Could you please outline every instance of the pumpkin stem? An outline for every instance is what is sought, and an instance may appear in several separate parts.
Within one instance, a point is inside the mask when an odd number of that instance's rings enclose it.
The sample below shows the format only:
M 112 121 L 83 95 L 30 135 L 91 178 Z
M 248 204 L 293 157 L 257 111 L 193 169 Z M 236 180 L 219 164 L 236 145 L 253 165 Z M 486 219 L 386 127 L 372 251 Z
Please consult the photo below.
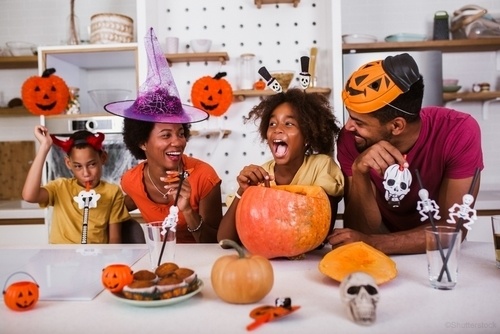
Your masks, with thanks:
M 49 77 L 51 75 L 56 72 L 55 68 L 47 68 L 47 70 L 46 68 L 42 74 L 42 77 L 45 78 Z
M 227 75 L 227 73 L 225 72 L 220 72 L 218 73 L 212 78 L 217 80 L 220 79 Z
M 245 258 L 245 252 L 244 250 L 239 244 L 232 240 L 228 239 L 224 239 L 219 242 L 219 244 L 223 249 L 231 248 L 235 249 L 238 253 L 239 258 Z

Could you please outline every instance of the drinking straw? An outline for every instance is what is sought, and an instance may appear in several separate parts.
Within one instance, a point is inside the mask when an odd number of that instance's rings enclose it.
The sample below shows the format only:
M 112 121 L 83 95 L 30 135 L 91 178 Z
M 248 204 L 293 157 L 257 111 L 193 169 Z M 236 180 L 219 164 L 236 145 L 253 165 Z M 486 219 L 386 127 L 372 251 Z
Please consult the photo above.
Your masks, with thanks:
M 451 282 L 451 276 L 448 268 L 445 264 L 445 257 L 440 238 L 438 234 L 436 233 L 435 236 L 439 251 L 442 260 L 445 267 L 444 271 L 445 270 L 447 275 L 448 281 Z M 428 217 L 430 221 L 433 231 L 437 233 L 437 228 L 432 214 L 428 214 Z M 418 169 L 415 169 L 415 173 L 419 184 L 421 189 L 425 189 L 423 185 L 423 183 L 419 173 Z
M 456 238 L 458 234 L 458 233 L 452 236 L 451 244 L 448 250 L 446 257 L 443 262 L 443 266 L 438 277 L 438 281 L 441 281 L 442 279 L 444 268 L 447 264 L 454 246 Z M 474 176 L 471 185 L 469 189 L 468 194 L 471 195 L 474 189 L 478 179 L 480 170 L 479 168 L 476 168 Z M 462 229 L 463 223 L 463 219 L 460 217 L 456 225 L 456 227 L 455 231 L 457 232 Z
M 184 171 L 180 173 L 179 174 L 179 184 L 176 195 L 174 201 L 173 206 L 177 206 L 178 199 L 180 195 L 180 192 L 184 178 L 185 178 L 185 173 Z M 165 235 L 160 253 L 157 266 L 160 266 L 166 243 L 168 235 L 169 234 Z
M 88 196 L 84 198 L 84 207 L 83 218 L 82 231 L 81 244 L 87 244 L 88 224 L 89 204 L 89 200 L 90 200 L 89 196 Z M 86 192 L 90 191 L 91 184 L 88 180 L 85 184 Z

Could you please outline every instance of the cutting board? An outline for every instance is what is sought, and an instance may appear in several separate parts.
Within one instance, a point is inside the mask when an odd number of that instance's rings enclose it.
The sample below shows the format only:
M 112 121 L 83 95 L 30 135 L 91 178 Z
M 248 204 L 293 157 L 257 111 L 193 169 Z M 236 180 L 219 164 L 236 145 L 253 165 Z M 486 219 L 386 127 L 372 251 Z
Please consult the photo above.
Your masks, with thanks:
M 17 200 L 21 199 L 22 190 L 28 172 L 35 155 L 35 141 L 10 141 L 8 142 L 0 142 L 0 200 Z

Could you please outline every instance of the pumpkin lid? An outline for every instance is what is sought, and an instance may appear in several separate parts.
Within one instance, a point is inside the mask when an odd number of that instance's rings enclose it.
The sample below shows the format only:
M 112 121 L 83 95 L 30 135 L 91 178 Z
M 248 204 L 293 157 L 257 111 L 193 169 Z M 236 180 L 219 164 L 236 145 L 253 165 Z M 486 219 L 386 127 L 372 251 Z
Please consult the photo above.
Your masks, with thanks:
M 208 113 L 198 108 L 188 105 L 182 104 L 177 88 L 165 57 L 161 49 L 160 44 L 152 28 L 151 27 L 145 38 L 145 44 L 148 57 L 148 71 L 147 80 L 141 86 L 136 100 L 129 100 L 112 102 L 105 105 L 104 109 L 109 112 L 118 116 L 143 121 L 159 123 L 193 123 L 205 120 L 209 117 Z
M 382 284 L 391 280 L 397 276 L 397 270 L 395 262 L 389 257 L 382 252 L 363 242 L 359 241 L 342 246 L 332 250 L 323 257 L 319 264 L 319 271 L 333 279 L 340 282 L 352 272 L 360 271 L 371 275 L 375 280 L 378 285 Z

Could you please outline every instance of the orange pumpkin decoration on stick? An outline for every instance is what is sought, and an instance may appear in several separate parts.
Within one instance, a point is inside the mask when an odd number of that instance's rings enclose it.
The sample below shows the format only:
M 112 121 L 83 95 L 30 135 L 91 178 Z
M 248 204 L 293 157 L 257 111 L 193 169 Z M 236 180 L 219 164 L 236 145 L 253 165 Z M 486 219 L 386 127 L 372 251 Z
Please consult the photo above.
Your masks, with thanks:
M 253 254 L 264 256 L 269 259 L 279 257 L 293 257 L 301 255 L 318 247 L 325 239 L 328 233 L 331 219 L 331 209 L 329 200 L 327 195 L 320 186 L 290 185 L 268 187 L 258 186 L 251 186 L 244 192 L 236 210 L 236 228 L 241 241 L 247 250 Z
M 213 116 L 221 116 L 227 111 L 233 100 L 233 93 L 231 85 L 223 78 L 228 73 L 224 72 L 218 72 L 215 77 L 205 76 L 199 79 L 194 83 L 191 92 L 191 99 L 194 106 L 203 110 Z
M 69 88 L 68 87 L 63 79 L 55 75 L 55 68 L 49 68 L 44 71 L 41 77 L 37 76 L 32 76 L 25 81 L 22 86 L 22 98 L 24 106 L 33 114 L 38 115 L 54 115 L 62 113 L 67 108 L 70 98 Z
M 3 295 L 4 293 L 4 301 L 7 307 L 15 311 L 25 311 L 29 310 L 33 308 L 37 302 L 39 298 L 39 287 L 34 278 L 29 274 L 25 272 L 15 272 L 8 277 L 4 286 Z M 24 274 L 29 276 L 34 282 L 26 281 L 22 281 L 16 282 L 12 284 L 6 289 L 6 285 L 10 278 L 17 274 Z

